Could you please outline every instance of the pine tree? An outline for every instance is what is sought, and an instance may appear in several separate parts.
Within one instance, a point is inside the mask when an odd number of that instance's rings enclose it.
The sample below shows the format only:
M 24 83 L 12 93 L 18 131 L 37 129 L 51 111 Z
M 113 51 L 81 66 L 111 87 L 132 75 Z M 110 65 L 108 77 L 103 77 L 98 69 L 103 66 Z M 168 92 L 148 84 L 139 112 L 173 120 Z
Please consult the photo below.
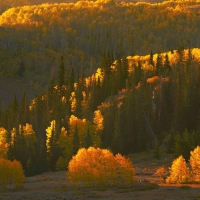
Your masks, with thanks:
M 149 62 L 150 65 L 154 66 L 153 57 L 153 53 L 151 49 L 150 53 L 150 57 Z
M 24 74 L 26 70 L 25 68 L 23 58 L 20 63 L 18 73 L 19 77 L 22 77 L 20 78 L 24 77 Z
M 123 154 L 124 152 L 124 146 L 122 132 L 121 124 L 120 115 L 120 111 L 119 109 L 116 113 L 114 125 L 114 131 L 111 143 L 111 148 L 114 154 L 121 153 Z
M 59 67 L 58 76 L 58 87 L 60 90 L 64 90 L 62 89 L 65 84 L 65 70 L 63 56 L 61 56 L 61 62 Z M 63 93 L 63 91 L 60 92 Z
M 28 108 L 28 102 L 26 92 L 24 92 L 23 96 L 21 101 L 19 114 L 20 120 L 20 124 L 23 124 L 24 125 L 29 122 L 28 113 L 29 109 Z
M 74 75 L 74 70 L 72 67 L 71 73 L 69 79 L 69 93 L 72 94 L 70 93 L 74 91 L 74 89 L 75 78 Z
M 168 74 L 171 70 L 171 66 L 169 60 L 168 54 L 166 52 L 164 63 L 164 76 L 167 76 Z
M 160 75 L 161 73 L 162 63 L 162 59 L 161 55 L 158 54 L 157 56 L 156 67 L 156 75 Z
M 92 145 L 92 139 L 90 133 L 88 128 L 87 133 L 84 139 L 84 147 L 87 148 L 91 147 Z
M 73 138 L 73 155 L 76 155 L 77 151 L 78 152 L 80 145 L 79 137 L 78 128 L 77 124 L 76 124 Z

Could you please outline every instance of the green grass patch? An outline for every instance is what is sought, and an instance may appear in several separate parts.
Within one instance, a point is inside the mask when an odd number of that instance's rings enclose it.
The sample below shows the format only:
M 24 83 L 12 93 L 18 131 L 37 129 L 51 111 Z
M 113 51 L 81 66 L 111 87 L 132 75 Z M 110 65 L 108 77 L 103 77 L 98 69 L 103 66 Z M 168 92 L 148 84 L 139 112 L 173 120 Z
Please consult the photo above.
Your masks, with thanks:
M 77 191 L 73 192 L 73 195 L 85 195 L 86 193 L 86 191 Z
M 98 194 L 93 194 L 92 198 L 103 198 L 105 196 Z
M 95 186 L 94 191 L 107 191 L 107 190 L 106 186 L 102 186 L 100 185 L 96 187 Z
M 117 193 L 126 193 L 135 191 L 135 190 L 128 188 L 130 189 L 120 189 L 115 192 Z
M 125 193 L 137 191 L 146 191 L 156 189 L 159 187 L 157 184 L 153 184 L 149 183 L 147 184 L 139 184 L 134 186 L 130 188 L 124 188 L 118 189 L 117 188 L 116 193 Z
M 187 185 L 182 185 L 178 188 L 183 189 L 190 189 L 191 187 Z
M 145 190 L 150 190 L 157 189 L 159 186 L 158 185 L 153 183 L 154 184 L 145 184 L 144 187 Z

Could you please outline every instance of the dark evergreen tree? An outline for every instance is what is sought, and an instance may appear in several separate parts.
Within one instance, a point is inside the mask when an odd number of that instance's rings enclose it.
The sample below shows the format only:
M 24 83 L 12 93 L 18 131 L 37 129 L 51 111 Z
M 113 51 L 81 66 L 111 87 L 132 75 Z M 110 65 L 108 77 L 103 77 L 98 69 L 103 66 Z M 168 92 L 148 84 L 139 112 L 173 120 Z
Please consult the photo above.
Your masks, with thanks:
M 19 118 L 20 124 L 25 125 L 27 123 L 29 123 L 29 115 L 28 117 L 29 113 L 29 104 L 27 98 L 26 92 L 24 92 L 21 102 L 19 110 Z
M 25 70 L 26 70 L 24 65 L 24 61 L 22 60 L 20 63 L 18 73 L 19 77 L 22 77 L 20 78 L 24 77 Z
M 153 57 L 153 51 L 151 49 L 150 53 L 150 57 L 149 62 L 150 65 L 154 66 Z
M 166 77 L 171 70 L 171 66 L 169 60 L 168 54 L 165 55 L 164 66 L 164 71 L 163 69 L 164 73 L 164 77 L 165 75 Z
M 79 150 L 80 144 L 79 136 L 77 124 L 76 124 L 73 137 L 73 155 L 76 155 L 77 151 Z
M 118 109 L 118 111 L 116 113 L 114 125 L 114 131 L 111 142 L 111 148 L 114 154 L 120 153 L 121 154 L 125 153 L 124 152 L 124 138 L 122 134 L 121 120 L 120 117 L 120 109 Z
M 160 75 L 159 76 L 161 75 L 162 65 L 162 58 L 160 54 L 157 55 L 156 68 L 156 75 Z
M 58 76 L 58 88 L 61 90 L 63 90 L 63 86 L 65 85 L 65 68 L 64 63 L 63 56 L 61 56 L 61 62 L 59 67 Z M 62 91 L 61 91 L 62 93 L 64 92 Z
M 91 136 L 89 130 L 88 128 L 87 133 L 84 139 L 84 147 L 87 148 L 88 148 L 93 145 Z
M 69 79 L 69 93 L 72 94 L 70 93 L 74 91 L 74 89 L 75 78 L 74 75 L 74 70 L 72 67 L 71 73 Z

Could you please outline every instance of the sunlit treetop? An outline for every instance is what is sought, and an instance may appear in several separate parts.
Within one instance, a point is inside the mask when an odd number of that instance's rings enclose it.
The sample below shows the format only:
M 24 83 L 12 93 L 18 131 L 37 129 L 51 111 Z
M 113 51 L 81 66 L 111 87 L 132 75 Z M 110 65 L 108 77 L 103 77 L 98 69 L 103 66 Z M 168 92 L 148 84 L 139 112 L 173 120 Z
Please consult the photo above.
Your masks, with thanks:
M 93 121 L 96 126 L 96 130 L 99 130 L 97 131 L 102 130 L 103 130 L 104 126 L 103 124 L 104 120 L 103 116 L 102 115 L 100 110 L 97 110 L 94 112 L 95 116 Z
M 5 144 L 6 136 L 7 130 L 2 127 L 0 127 L 0 145 Z

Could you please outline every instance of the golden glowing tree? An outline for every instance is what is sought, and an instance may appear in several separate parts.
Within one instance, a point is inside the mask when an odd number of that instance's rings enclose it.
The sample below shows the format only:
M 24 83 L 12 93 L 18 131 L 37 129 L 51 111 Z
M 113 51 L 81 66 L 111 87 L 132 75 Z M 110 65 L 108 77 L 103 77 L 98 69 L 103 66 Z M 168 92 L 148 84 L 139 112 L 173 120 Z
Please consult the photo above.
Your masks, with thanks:
M 68 175 L 71 182 L 78 184 L 79 187 L 86 186 L 92 186 L 90 187 L 105 185 L 123 185 L 126 183 L 130 183 L 134 181 L 134 170 L 131 161 L 118 154 L 117 153 L 116 158 L 109 150 L 91 147 L 87 149 L 83 148 L 78 151 L 78 152 L 72 159 L 69 163 L 68 169 L 69 169 Z
M 191 156 L 190 157 L 190 164 L 192 168 L 192 176 L 194 180 L 194 181 L 199 182 L 200 182 L 200 146 L 197 146 L 194 150 L 190 152 Z
M 4 158 L 7 152 L 7 148 L 6 139 L 7 130 L 2 127 L 0 127 L 0 157 L 3 157 Z
M 116 184 L 123 185 L 131 183 L 134 181 L 134 170 L 133 165 L 130 159 L 125 158 L 125 157 L 120 154 L 116 154 L 118 155 L 115 155 L 115 160 L 117 164 L 117 172 L 116 176 L 117 175 L 115 179 Z
M 188 181 L 190 177 L 190 173 L 189 168 L 188 168 L 185 160 L 182 155 L 178 157 L 178 158 L 174 160 L 171 167 L 169 168 L 170 172 L 170 176 L 168 178 L 167 176 L 166 182 L 169 183 L 182 183 Z
M 93 121 L 95 125 L 96 129 L 96 131 L 102 131 L 104 127 L 104 123 L 103 125 L 104 121 L 103 115 L 102 115 L 100 110 L 96 110 L 94 113 L 95 116 L 94 117 Z
M 48 128 L 47 126 L 46 133 L 46 142 L 47 152 L 49 152 L 51 147 L 51 139 L 54 133 L 55 133 L 56 122 L 57 121 L 53 120 L 52 119 L 51 124 Z
M 85 138 L 89 130 L 91 136 L 92 142 L 92 146 L 96 147 L 100 147 L 101 145 L 101 140 L 99 132 L 96 132 L 95 130 L 95 126 L 88 120 L 84 119 L 80 119 L 73 115 L 72 114 L 69 120 L 69 125 L 70 129 L 69 132 L 72 136 L 74 136 L 76 128 L 77 125 L 79 139 L 80 141 L 80 147 L 85 147 L 84 144 Z
M 0 158 L 0 188 L 13 188 L 11 189 L 19 188 L 22 184 L 24 182 L 25 178 L 22 166 L 20 162 L 15 160 L 11 162 L 11 161 Z

